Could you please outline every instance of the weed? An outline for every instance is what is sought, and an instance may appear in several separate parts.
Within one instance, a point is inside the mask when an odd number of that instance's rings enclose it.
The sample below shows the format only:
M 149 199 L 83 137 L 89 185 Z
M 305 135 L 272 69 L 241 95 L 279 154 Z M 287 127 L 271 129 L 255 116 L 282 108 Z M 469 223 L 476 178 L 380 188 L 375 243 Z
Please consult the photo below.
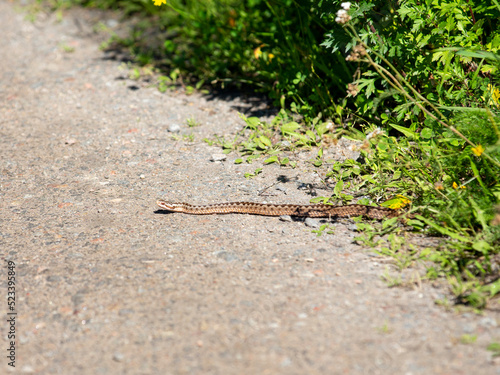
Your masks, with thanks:
M 334 234 L 334 227 L 333 227 L 328 223 L 326 224 L 322 224 L 319 228 L 318 230 L 312 230 L 312 233 L 316 233 L 318 237 L 322 235 L 323 233 L 330 234 Z
M 487 346 L 487 350 L 491 351 L 493 357 L 497 357 L 500 356 L 500 343 L 494 342 L 495 343 L 491 343 Z
M 249 179 L 253 178 L 262 173 L 262 168 L 258 168 L 253 172 L 248 172 L 244 174 L 244 177 L 248 179 Z
M 460 343 L 467 345 L 474 344 L 477 340 L 477 335 L 473 335 L 465 334 L 460 337 Z
M 386 269 L 382 275 L 381 274 L 381 279 L 385 282 L 388 287 L 390 287 L 401 286 L 403 283 L 401 275 L 399 275 L 395 277 L 390 275 L 389 271 L 390 270 L 386 268 Z
M 389 325 L 387 321 L 385 322 L 384 322 L 383 326 L 379 327 L 377 327 L 377 331 L 380 333 L 384 334 L 388 334 L 392 332 L 393 330 Z
M 186 125 L 187 123 L 188 127 L 196 127 L 201 125 L 201 123 L 196 121 L 194 118 L 195 117 L 191 117 L 186 120 Z
M 182 135 L 172 134 L 171 136 L 173 140 L 178 141 L 182 140 L 186 142 L 190 142 L 191 143 L 195 141 L 195 137 L 194 134 L 188 134 Z
M 63 51 L 67 53 L 71 53 L 75 51 L 75 48 L 71 46 L 69 46 L 65 44 L 60 44 L 59 46 Z

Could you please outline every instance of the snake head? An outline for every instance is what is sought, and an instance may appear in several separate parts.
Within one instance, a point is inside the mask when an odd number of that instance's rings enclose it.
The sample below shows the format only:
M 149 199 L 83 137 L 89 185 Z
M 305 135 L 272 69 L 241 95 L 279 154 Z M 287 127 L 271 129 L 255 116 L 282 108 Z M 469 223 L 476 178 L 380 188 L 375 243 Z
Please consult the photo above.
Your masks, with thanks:
M 182 206 L 182 204 L 173 203 L 158 199 L 157 202 L 156 202 L 159 207 L 165 210 L 173 212 L 181 212 L 183 211 Z

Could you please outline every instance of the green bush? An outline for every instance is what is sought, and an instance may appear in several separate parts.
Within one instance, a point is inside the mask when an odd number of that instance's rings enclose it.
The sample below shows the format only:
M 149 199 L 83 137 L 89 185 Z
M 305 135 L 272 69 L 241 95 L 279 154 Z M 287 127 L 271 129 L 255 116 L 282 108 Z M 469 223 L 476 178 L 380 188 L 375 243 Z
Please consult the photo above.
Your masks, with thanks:
M 441 106 L 465 106 L 469 107 L 484 106 L 485 102 L 483 98 L 492 95 L 488 86 L 497 72 L 498 64 L 491 64 L 472 52 L 482 50 L 497 54 L 500 49 L 500 9 L 496 1 L 469 1 L 465 0 L 427 1 L 406 0 L 401 2 L 389 1 L 362 1 L 349 13 L 354 19 L 350 22 L 356 29 L 359 37 L 371 50 L 383 56 L 404 76 L 408 83 L 417 89 L 424 97 Z M 358 90 L 364 90 L 364 95 L 355 99 L 358 115 L 368 116 L 371 120 L 378 120 L 377 111 L 381 107 L 389 107 L 399 120 L 410 118 L 415 121 L 423 119 L 422 112 L 387 84 L 374 69 L 365 70 L 357 82 Z M 356 43 L 352 35 L 344 35 L 342 26 L 334 23 L 335 10 L 341 7 L 338 0 L 328 5 L 334 9 L 325 10 L 323 19 L 329 22 L 331 30 L 323 45 L 335 52 L 339 50 L 350 51 Z M 382 61 L 378 58 L 374 58 L 378 64 Z M 385 101 L 389 101 L 386 105 L 382 106 Z
M 284 105 L 310 117 L 321 111 L 332 113 L 337 98 L 345 95 L 346 85 L 351 79 L 352 73 L 340 52 L 331 53 L 320 46 L 325 34 L 326 30 L 318 14 L 311 9 L 311 2 L 307 0 L 277 0 L 271 1 L 257 0 L 208 2 L 188 1 L 183 4 L 171 2 L 173 8 L 179 10 L 179 17 L 174 21 L 167 13 L 160 17 L 159 25 L 170 31 L 171 36 L 165 40 L 163 51 L 167 64 L 206 82 L 221 86 L 232 84 L 244 84 L 268 95 L 278 104 Z

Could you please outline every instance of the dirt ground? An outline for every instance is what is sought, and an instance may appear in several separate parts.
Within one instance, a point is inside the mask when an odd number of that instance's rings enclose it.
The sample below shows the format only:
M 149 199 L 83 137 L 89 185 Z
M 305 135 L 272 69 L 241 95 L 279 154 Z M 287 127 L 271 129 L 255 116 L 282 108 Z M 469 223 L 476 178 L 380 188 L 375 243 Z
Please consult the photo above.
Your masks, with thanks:
M 163 94 L 143 81 L 132 81 L 111 54 L 99 50 L 99 43 L 107 37 L 94 31 L 98 21 L 113 29 L 121 26 L 117 17 L 81 10 L 66 11 L 62 19 L 40 15 L 34 24 L 24 19 L 26 14 L 4 0 L 0 2 L 0 224 L 2 373 L 46 374 L 500 374 L 500 359 L 485 347 L 500 340 L 500 311 L 490 308 L 480 315 L 462 310 L 448 310 L 434 302 L 449 295 L 440 284 L 424 283 L 405 288 L 389 288 L 380 278 L 387 269 L 395 272 L 389 260 L 353 243 L 356 226 L 350 219 L 333 223 L 334 234 L 317 237 L 303 221 L 283 221 L 278 218 L 243 215 L 195 216 L 157 212 L 156 197 L 199 203 L 246 201 L 286 203 L 308 203 L 312 194 L 328 195 L 304 151 L 296 170 L 269 166 L 258 177 L 248 180 L 243 177 L 261 163 L 235 165 L 232 153 L 223 161 L 210 161 L 221 150 L 202 141 L 204 137 L 235 134 L 244 125 L 237 113 L 266 113 L 265 102 L 242 96 L 227 97 L 170 92 Z M 15 271 L 15 367 L 9 366 L 8 278 L 8 260 Z M 327 151 L 337 158 L 347 157 L 349 150 L 344 142 Z M 201 125 L 189 128 L 188 119 L 193 118 Z M 409 279 L 417 271 L 411 269 L 403 276 Z M 193 136 L 193 143 L 183 138 Z

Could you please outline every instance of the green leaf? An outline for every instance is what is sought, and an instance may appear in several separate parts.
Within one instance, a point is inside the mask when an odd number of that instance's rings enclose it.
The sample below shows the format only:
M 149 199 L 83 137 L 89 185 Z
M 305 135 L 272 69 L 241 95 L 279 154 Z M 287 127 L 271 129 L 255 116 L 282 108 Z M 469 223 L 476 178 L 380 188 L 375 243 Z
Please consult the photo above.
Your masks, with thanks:
M 262 136 L 259 137 L 259 139 L 264 145 L 268 147 L 272 147 L 272 143 L 270 139 L 267 137 L 262 135 Z
M 281 126 L 281 131 L 284 133 L 289 133 L 293 132 L 301 127 L 297 122 L 292 122 L 286 123 Z
M 483 240 L 481 240 L 474 242 L 472 245 L 473 249 L 480 252 L 486 255 L 491 248 L 491 247 L 487 242 Z
M 264 164 L 269 164 L 278 162 L 278 157 L 275 155 L 270 157 L 264 161 Z
M 336 184 L 334 190 L 334 194 L 338 196 L 339 196 L 343 189 L 344 185 L 344 184 L 343 180 L 339 180 Z
M 487 346 L 487 350 L 488 350 L 493 352 L 493 356 L 496 357 L 500 356 L 500 343 L 493 342 L 495 343 L 492 343 Z
M 418 137 L 417 133 L 416 133 L 405 127 L 401 126 L 391 123 L 389 123 L 390 126 L 399 131 L 411 139 L 415 139 Z
M 429 139 L 433 137 L 433 133 L 432 129 L 426 128 L 425 128 L 420 132 L 420 136 L 424 139 Z
M 240 116 L 246 123 L 248 127 L 254 130 L 256 130 L 259 126 L 261 123 L 260 119 L 257 117 L 251 117 L 247 118 L 243 116 L 243 117 Z
M 397 223 L 399 219 L 398 217 L 396 217 L 386 220 L 385 219 L 382 225 L 382 228 L 385 229 L 393 226 Z
M 423 229 L 424 227 L 424 223 L 418 220 L 408 220 L 407 225 L 413 226 L 414 227 L 418 229 Z
M 483 228 L 483 230 L 488 231 L 488 225 L 484 212 L 479 206 L 475 200 L 470 196 L 468 198 L 471 205 L 474 210 L 473 212 L 475 215 L 477 219 L 481 224 Z
M 320 137 L 328 131 L 328 123 L 326 122 L 324 122 L 316 126 L 316 130 L 318 134 Z
M 482 291 L 489 292 L 491 297 L 492 297 L 499 293 L 500 291 L 500 279 L 497 279 L 497 280 L 490 284 L 482 287 L 481 288 Z
M 243 159 L 241 158 L 239 158 L 235 160 L 234 163 L 237 164 L 241 164 L 243 161 Z
M 416 215 L 415 217 L 421 221 L 422 221 L 440 233 L 444 235 L 446 235 L 454 239 L 458 240 L 462 242 L 466 242 L 470 241 L 466 238 L 447 228 L 441 226 L 437 224 L 433 221 L 426 218 L 420 215 Z
M 311 139 L 314 143 L 316 139 L 316 135 L 311 130 L 307 130 L 306 133 L 307 137 L 308 135 L 310 139 Z
M 305 136 L 301 134 L 295 132 L 291 132 L 287 134 L 295 138 L 296 138 L 301 141 L 305 144 L 308 144 L 309 139 Z

